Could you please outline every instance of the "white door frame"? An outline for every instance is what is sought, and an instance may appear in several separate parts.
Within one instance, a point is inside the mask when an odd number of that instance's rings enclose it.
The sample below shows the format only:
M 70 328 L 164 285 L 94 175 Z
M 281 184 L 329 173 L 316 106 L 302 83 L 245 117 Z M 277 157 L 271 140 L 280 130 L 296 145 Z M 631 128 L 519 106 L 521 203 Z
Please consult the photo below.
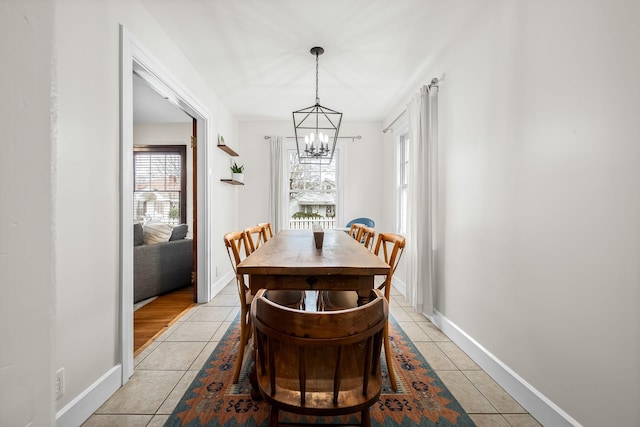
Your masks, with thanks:
M 208 152 L 207 135 L 212 116 L 183 85 L 178 82 L 164 66 L 140 45 L 124 27 L 120 24 L 120 228 L 120 331 L 122 374 L 122 384 L 126 383 L 134 372 L 133 355 L 133 171 L 133 72 L 139 75 L 159 93 L 197 120 L 197 137 L 198 145 L 197 168 L 197 185 L 198 193 L 192 196 L 198 197 L 197 212 L 198 223 L 197 238 L 197 302 L 206 302 L 211 299 L 210 280 L 211 274 L 209 265 L 206 261 L 210 252 L 209 231 L 210 225 L 208 220 L 209 208 L 209 187 L 206 178 Z

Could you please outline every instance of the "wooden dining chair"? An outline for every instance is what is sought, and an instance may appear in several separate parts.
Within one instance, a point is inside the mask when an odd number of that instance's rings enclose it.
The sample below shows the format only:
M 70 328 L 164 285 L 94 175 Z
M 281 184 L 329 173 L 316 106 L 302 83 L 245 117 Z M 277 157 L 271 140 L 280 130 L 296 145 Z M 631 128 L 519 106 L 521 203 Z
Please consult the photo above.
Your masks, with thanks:
M 355 223 L 350 226 L 349 233 L 349 235 L 358 241 L 361 241 L 363 230 L 365 226 L 364 224 L 356 223 Z
M 383 291 L 386 301 L 390 302 L 390 295 L 393 276 L 405 247 L 406 241 L 405 237 L 396 234 L 388 233 L 379 233 L 374 250 L 374 253 L 379 256 L 391 267 L 389 275 L 385 277 L 385 280 L 376 288 Z M 317 306 L 322 310 L 339 310 L 357 306 L 358 294 L 354 291 L 324 291 L 319 293 Z M 390 346 L 388 336 L 388 324 L 384 332 L 385 359 L 387 364 L 391 385 L 393 390 L 397 390 L 397 383 L 395 373 L 393 367 Z
M 265 239 L 268 240 L 274 236 L 273 231 L 271 223 L 267 222 L 265 223 L 260 223 L 256 225 L 266 228 L 265 229 Z
M 360 242 L 364 245 L 363 246 L 370 250 L 372 250 L 376 232 L 374 228 L 365 226 L 363 226 L 361 234 Z
M 270 301 L 269 296 L 270 291 L 260 290 L 251 305 L 251 316 L 255 331 L 257 384 L 263 398 L 271 405 L 269 426 L 274 427 L 278 425 L 280 411 L 312 416 L 331 417 L 360 412 L 362 426 L 371 426 L 369 408 L 379 399 L 382 385 L 380 365 L 380 356 L 384 330 L 388 320 L 388 302 L 379 290 L 372 290 L 370 303 L 351 309 L 328 312 L 308 312 L 286 308 Z
M 245 227 L 244 231 L 247 236 L 248 240 L 250 253 L 254 252 L 259 246 L 263 244 L 268 240 L 267 233 L 265 227 L 258 225 L 250 227 L 246 228 Z
M 231 232 L 224 235 L 223 239 L 235 274 L 241 310 L 240 317 L 240 340 L 238 352 L 238 356 L 234 370 L 233 379 L 234 384 L 238 382 L 244 356 L 244 350 L 248 342 L 251 335 L 251 318 L 249 312 L 250 305 L 252 301 L 251 292 L 248 285 L 244 279 L 244 275 L 237 273 L 237 266 L 245 257 L 249 255 L 248 241 L 244 232 Z

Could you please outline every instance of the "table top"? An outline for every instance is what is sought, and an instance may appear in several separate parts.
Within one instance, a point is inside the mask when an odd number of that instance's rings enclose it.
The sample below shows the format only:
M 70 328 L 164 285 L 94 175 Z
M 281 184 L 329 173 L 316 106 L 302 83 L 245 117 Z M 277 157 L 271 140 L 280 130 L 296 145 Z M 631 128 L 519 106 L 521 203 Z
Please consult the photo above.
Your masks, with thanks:
M 384 261 L 341 230 L 324 230 L 324 239 L 322 249 L 316 249 L 312 230 L 304 230 L 283 230 L 277 234 L 240 263 L 237 267 L 238 274 L 286 275 L 388 275 L 390 267 Z

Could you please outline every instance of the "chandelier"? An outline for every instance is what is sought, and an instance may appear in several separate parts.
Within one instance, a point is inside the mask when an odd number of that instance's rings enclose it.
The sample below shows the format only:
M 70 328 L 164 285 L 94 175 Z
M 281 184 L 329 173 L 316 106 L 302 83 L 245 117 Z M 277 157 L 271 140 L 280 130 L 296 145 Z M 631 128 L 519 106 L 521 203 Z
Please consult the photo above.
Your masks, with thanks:
M 293 112 L 294 127 L 297 150 L 300 163 L 311 163 L 328 165 L 332 161 L 338 136 L 342 114 L 334 110 L 321 106 L 318 93 L 318 70 L 319 56 L 324 53 L 323 47 L 313 47 L 309 52 L 316 56 L 316 94 L 315 105 Z

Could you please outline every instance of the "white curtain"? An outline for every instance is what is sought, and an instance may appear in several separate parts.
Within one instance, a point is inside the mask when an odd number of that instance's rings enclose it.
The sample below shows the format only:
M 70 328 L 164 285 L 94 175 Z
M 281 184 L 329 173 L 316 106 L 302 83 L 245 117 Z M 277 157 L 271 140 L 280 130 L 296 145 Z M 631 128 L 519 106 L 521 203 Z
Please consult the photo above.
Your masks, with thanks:
M 407 298 L 416 310 L 429 316 L 433 315 L 433 308 L 436 273 L 437 221 L 436 217 L 438 188 L 437 178 L 438 174 L 437 167 L 437 86 L 430 92 L 428 86 L 423 86 L 407 106 L 407 111 L 409 126 L 409 165 L 407 243 L 405 251 L 408 259 Z
M 270 174 L 269 197 L 269 222 L 271 223 L 275 233 L 288 228 L 288 205 L 287 190 L 288 186 L 287 167 L 287 149 L 286 138 L 282 136 L 270 136 Z

